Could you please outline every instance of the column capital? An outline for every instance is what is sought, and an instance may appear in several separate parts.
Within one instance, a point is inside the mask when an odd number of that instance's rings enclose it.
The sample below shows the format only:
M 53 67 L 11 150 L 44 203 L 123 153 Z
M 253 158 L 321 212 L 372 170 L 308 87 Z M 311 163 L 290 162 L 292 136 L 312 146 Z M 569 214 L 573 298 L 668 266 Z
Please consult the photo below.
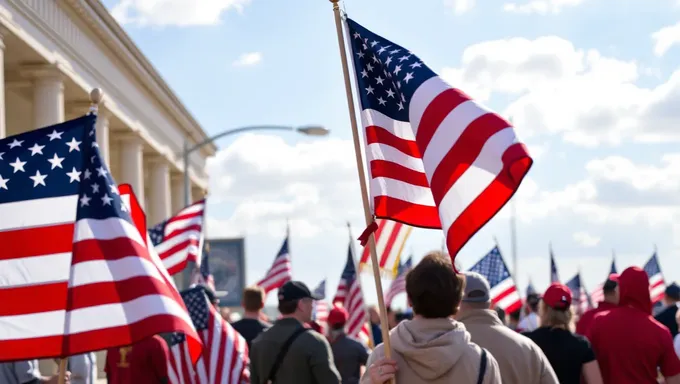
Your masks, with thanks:
M 48 64 L 42 64 L 29 63 L 25 64 L 22 64 L 19 70 L 20 76 L 33 79 L 46 79 L 57 80 L 62 81 L 65 76 L 61 70 L 58 65 Z
M 65 106 L 65 110 L 69 113 L 78 114 L 83 114 L 88 112 L 91 104 L 89 101 L 81 100 L 68 101 Z M 109 118 L 110 112 L 106 109 L 105 100 L 102 100 L 98 105 L 98 109 L 97 116 L 100 118 Z
M 170 164 L 167 158 L 161 154 L 146 154 L 145 159 L 150 165 L 157 166 L 164 166 L 168 168 L 169 171 L 170 167 Z
M 115 137 L 117 141 L 119 141 L 123 143 L 124 144 L 137 144 L 142 145 L 144 144 L 144 140 L 140 135 L 135 132 L 125 132 L 123 133 L 116 133 Z

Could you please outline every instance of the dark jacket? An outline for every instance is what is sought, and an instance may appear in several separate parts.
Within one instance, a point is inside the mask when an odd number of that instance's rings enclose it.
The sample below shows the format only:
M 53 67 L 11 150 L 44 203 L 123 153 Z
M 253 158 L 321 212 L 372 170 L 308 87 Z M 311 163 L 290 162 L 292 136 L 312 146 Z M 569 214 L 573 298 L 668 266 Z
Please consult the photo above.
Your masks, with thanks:
M 308 330 L 297 337 L 290 347 L 286 355 L 280 365 L 274 381 L 277 384 L 339 384 L 341 379 L 333 361 L 333 355 L 329 344 L 325 337 L 313 330 Z M 280 350 L 288 338 L 298 329 L 304 326 L 298 321 L 291 318 L 285 318 L 279 320 L 270 328 L 258 336 L 253 342 L 250 351 L 251 384 L 262 384 L 266 383 L 270 371 Z
M 663 310 L 655 316 L 656 320 L 667 327 L 671 333 L 674 338 L 678 333 L 678 325 L 676 319 L 676 314 L 678 310 L 678 305 L 673 304 Z

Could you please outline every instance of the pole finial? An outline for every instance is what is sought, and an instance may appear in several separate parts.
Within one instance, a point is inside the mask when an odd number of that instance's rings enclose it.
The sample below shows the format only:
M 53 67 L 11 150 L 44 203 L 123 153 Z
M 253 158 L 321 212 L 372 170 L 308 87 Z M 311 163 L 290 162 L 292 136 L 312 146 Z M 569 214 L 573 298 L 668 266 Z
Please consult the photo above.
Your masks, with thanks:
M 90 113 L 97 114 L 99 105 L 102 102 L 103 98 L 103 91 L 99 88 L 93 88 L 90 92 L 89 96 L 90 100 Z

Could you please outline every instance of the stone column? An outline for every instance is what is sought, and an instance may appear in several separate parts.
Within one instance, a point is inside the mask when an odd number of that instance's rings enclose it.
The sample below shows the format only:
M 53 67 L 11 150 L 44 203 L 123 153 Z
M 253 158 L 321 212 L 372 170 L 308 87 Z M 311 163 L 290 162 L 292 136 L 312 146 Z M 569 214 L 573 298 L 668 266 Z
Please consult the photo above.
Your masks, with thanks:
M 150 179 L 149 214 L 149 227 L 169 218 L 171 214 L 171 203 L 170 176 L 169 167 L 167 161 L 163 158 L 158 158 L 150 161 Z
M 125 135 L 121 135 L 121 139 L 119 148 L 120 152 L 120 171 L 121 179 L 119 183 L 126 183 L 130 184 L 140 204 L 144 208 L 145 200 L 144 178 L 143 157 L 143 145 L 142 138 L 133 133 Z
M 33 79 L 33 107 L 34 115 L 33 128 L 40 128 L 63 122 L 65 120 L 64 99 L 64 88 L 63 75 L 57 67 L 48 65 L 34 65 L 29 66 L 25 66 L 21 71 L 23 75 Z
M 103 107 L 103 105 L 100 105 L 97 117 L 96 128 L 96 137 L 100 152 L 103 159 L 107 165 L 110 170 L 110 154 L 109 131 L 109 113 Z
M 184 187 L 183 182 L 184 182 L 182 174 L 177 174 L 176 177 L 173 177 L 171 182 L 172 184 L 172 191 L 171 195 L 172 199 L 172 213 L 175 214 L 185 207 L 184 198 Z
M 6 115 L 5 92 L 4 67 L 4 52 L 5 48 L 4 41 L 4 36 L 6 32 L 4 28 L 0 26 L 0 139 L 7 137 L 6 124 Z

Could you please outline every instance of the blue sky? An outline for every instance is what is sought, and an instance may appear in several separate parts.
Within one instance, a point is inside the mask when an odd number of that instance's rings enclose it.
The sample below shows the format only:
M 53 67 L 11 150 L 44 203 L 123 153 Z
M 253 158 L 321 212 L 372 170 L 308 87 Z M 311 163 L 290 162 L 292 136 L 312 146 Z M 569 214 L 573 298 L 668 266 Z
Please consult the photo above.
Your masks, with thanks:
M 673 77 L 680 58 L 680 27 L 653 37 L 654 33 L 679 22 L 680 6 L 676 1 L 619 0 L 614 8 L 609 0 L 517 0 L 517 6 L 546 5 L 548 12 L 512 11 L 505 1 L 422 0 L 417 7 L 407 0 L 348 0 L 343 3 L 350 17 L 375 32 L 413 51 L 435 71 L 515 122 L 518 135 L 531 149 L 536 163 L 517 197 L 519 262 L 518 283 L 523 290 L 530 277 L 539 290 L 548 286 L 548 243 L 552 241 L 562 278 L 568 278 L 581 268 L 587 287 L 593 288 L 606 274 L 614 248 L 620 268 L 645 262 L 656 243 L 667 280 L 680 279 L 679 234 L 680 154 L 676 129 L 680 119 L 672 106 L 680 102 L 680 80 Z M 330 1 L 320 0 L 289 2 L 254 0 L 107 0 L 103 1 L 208 132 L 255 124 L 322 124 L 333 131 L 329 139 L 311 139 L 292 135 L 247 135 L 217 143 L 223 150 L 211 163 L 210 235 L 216 237 L 239 235 L 246 236 L 247 278 L 251 284 L 263 275 L 282 242 L 286 218 L 291 220 L 291 245 L 295 275 L 312 286 L 327 276 L 330 296 L 334 293 L 348 247 L 344 223 L 351 220 L 356 237 L 363 227 L 342 75 Z M 510 251 L 508 214 L 503 211 L 464 248 L 458 259 L 467 268 L 492 247 L 495 235 L 509 263 Z M 441 231 L 415 230 L 404 249 L 418 257 L 441 245 Z M 368 301 L 376 300 L 370 275 L 363 279 Z M 244 54 L 251 59 L 243 65 L 235 64 Z

